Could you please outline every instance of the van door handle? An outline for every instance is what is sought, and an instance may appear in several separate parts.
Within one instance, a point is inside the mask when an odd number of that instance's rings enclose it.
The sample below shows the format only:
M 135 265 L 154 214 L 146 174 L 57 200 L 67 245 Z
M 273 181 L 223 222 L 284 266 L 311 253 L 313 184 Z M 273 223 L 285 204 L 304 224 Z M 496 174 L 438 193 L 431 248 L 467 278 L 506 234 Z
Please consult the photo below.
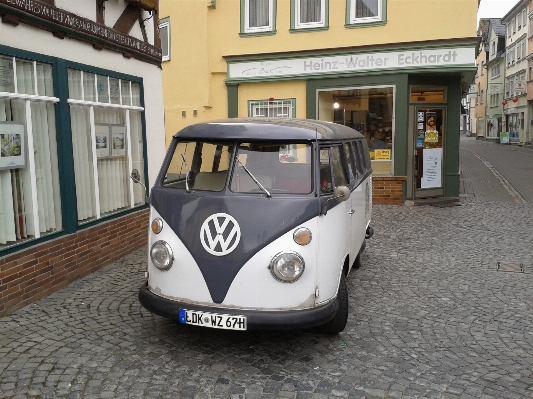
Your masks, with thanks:
M 354 212 L 355 214 L 355 210 L 351 209 L 349 212 L 349 213 L 351 216 Z

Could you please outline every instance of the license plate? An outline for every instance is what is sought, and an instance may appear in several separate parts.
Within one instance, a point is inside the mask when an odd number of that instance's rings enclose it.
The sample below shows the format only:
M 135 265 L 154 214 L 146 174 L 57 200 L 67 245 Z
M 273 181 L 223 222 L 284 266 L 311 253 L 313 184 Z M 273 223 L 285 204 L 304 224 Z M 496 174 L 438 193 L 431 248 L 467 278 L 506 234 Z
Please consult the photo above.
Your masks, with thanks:
M 236 330 L 247 330 L 246 317 L 247 316 L 221 314 L 188 310 L 184 309 L 180 309 L 179 318 L 180 323 L 212 328 Z

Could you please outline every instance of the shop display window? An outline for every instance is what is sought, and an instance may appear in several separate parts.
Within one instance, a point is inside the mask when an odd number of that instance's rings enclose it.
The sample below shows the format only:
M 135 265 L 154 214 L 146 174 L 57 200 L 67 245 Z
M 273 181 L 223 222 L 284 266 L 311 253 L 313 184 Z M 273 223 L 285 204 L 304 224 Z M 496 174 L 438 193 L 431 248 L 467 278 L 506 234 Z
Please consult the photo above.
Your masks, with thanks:
M 394 127 L 393 123 L 394 107 L 394 87 L 390 86 L 383 87 L 359 87 L 347 89 L 338 89 L 319 91 L 318 96 L 318 119 L 338 123 L 353 128 L 363 134 L 367 140 L 369 148 L 369 154 L 374 174 L 392 174 L 393 145 Z M 356 158 L 363 158 L 364 154 L 354 151 Z
M 72 136 L 78 219 L 80 224 L 145 203 L 141 185 L 134 185 L 129 176 L 129 171 L 136 169 L 140 171 L 142 181 L 144 168 L 140 97 L 140 84 L 101 75 L 96 75 L 77 70 L 69 69 L 69 87 Z M 96 102 L 93 95 L 97 93 Z M 87 86 L 92 90 L 85 90 Z

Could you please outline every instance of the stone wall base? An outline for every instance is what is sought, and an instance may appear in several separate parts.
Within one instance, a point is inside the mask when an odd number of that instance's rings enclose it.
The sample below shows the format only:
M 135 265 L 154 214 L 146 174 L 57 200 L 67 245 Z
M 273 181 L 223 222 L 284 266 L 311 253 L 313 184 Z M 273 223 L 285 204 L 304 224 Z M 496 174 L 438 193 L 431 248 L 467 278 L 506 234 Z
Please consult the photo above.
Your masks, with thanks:
M 95 271 L 100 269 L 139 248 L 147 244 L 149 220 L 149 210 L 145 209 L 81 230 L 76 233 L 63 236 L 5 256 L 0 258 L 0 316 L 6 315 L 40 299 Z

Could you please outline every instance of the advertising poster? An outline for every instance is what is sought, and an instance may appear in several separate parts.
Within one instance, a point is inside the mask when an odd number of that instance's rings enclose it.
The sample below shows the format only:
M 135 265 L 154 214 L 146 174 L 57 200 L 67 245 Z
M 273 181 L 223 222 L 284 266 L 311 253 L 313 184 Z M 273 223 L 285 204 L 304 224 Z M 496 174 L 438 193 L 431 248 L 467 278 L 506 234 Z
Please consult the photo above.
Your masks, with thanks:
M 428 111 L 426 114 L 426 122 L 424 138 L 424 143 L 437 143 L 439 138 L 439 134 L 436 127 L 436 119 L 437 117 L 436 112 L 432 112 Z
M 96 152 L 97 158 L 106 158 L 110 156 L 110 145 L 109 141 L 110 137 L 110 125 L 106 124 L 95 124 Z
M 9 122 L 0 122 L 0 170 L 23 168 L 25 167 L 25 155 L 26 151 L 25 146 L 25 127 L 23 123 Z
M 121 157 L 126 155 L 125 150 L 125 125 L 111 125 L 111 157 Z
M 442 148 L 435 148 L 431 149 L 423 149 L 423 172 L 421 180 L 421 188 L 438 188 L 442 187 Z

